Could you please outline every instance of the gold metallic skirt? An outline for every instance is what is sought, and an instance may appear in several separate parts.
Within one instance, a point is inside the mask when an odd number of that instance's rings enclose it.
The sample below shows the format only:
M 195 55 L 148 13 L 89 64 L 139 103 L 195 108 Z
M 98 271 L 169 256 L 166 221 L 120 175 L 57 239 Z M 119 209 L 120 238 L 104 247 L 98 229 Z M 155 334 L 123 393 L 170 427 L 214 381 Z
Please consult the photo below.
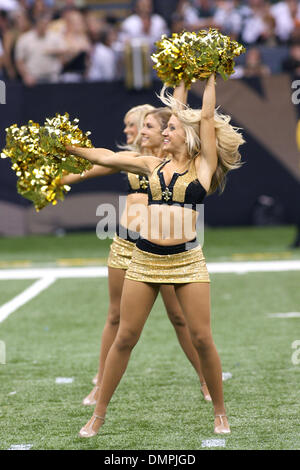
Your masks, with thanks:
M 135 243 L 132 242 L 119 237 L 116 233 L 113 240 L 113 241 L 110 247 L 110 251 L 107 263 L 108 267 L 127 270 L 132 257 L 133 251 L 135 247 Z
M 149 283 L 172 284 L 179 284 L 197 282 L 210 282 L 209 275 L 206 265 L 205 259 L 200 245 L 183 252 L 171 254 L 157 254 L 139 249 L 139 241 L 133 252 L 131 262 L 125 276 L 126 279 Z

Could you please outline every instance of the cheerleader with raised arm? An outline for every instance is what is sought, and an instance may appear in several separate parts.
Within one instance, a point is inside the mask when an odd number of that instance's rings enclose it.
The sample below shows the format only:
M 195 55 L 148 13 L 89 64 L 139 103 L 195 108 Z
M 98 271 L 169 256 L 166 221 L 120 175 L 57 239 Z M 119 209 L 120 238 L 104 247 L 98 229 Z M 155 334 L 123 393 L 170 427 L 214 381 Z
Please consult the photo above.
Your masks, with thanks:
M 125 273 L 129 265 L 136 242 L 139 237 L 140 224 L 136 215 L 131 215 L 131 208 L 139 206 L 143 208 L 147 206 L 147 198 L 148 178 L 128 172 L 127 177 L 127 191 L 126 206 L 121 218 L 119 227 L 111 245 L 108 261 L 109 309 L 101 339 L 98 373 L 94 379 L 95 385 L 91 391 L 83 400 L 83 405 L 95 405 L 102 378 L 106 358 L 109 350 L 116 336 L 119 325 L 120 315 L 120 302 Z M 162 150 L 163 140 L 162 131 L 166 127 L 171 114 L 169 108 L 162 108 L 156 109 L 149 105 L 142 105 L 131 109 L 125 116 L 124 122 L 125 126 L 124 131 L 127 138 L 126 149 L 163 157 L 164 152 Z M 160 291 L 168 316 L 175 330 L 179 342 L 184 352 L 196 371 L 200 381 L 202 395 L 206 401 L 211 401 L 205 380 L 201 370 L 201 366 L 197 352 L 193 345 L 182 310 L 175 294 L 174 287 L 170 285 L 162 285 Z M 119 170 L 96 165 L 92 169 L 84 174 L 83 177 L 74 174 L 64 177 L 62 183 L 69 184 L 81 181 L 85 179 L 114 173 Z M 179 86 L 174 94 L 185 100 L 185 92 Z M 134 224 L 135 230 L 127 230 Z
M 164 151 L 173 158 L 165 160 L 152 156 L 142 156 L 138 158 L 124 155 L 117 158 L 101 149 L 91 149 L 67 147 L 69 152 L 87 159 L 93 163 L 116 169 L 147 176 L 149 181 L 148 196 L 148 218 L 142 224 L 140 232 L 141 236 L 137 242 L 130 265 L 125 275 L 122 293 L 120 315 L 120 323 L 116 337 L 107 356 L 94 414 L 80 432 L 80 437 L 90 437 L 96 435 L 99 429 L 103 425 L 108 405 L 127 367 L 131 352 L 138 341 L 148 316 L 158 294 L 160 286 L 166 284 L 174 286 L 177 298 L 184 313 L 193 343 L 198 353 L 205 379 L 212 399 L 215 419 L 214 424 L 214 431 L 219 434 L 231 432 L 226 414 L 223 395 L 221 362 L 212 337 L 210 317 L 210 282 L 204 256 L 196 238 L 197 205 L 203 203 L 205 196 L 224 186 L 226 172 L 240 166 L 240 155 L 238 148 L 244 142 L 240 133 L 229 124 L 230 118 L 216 113 L 215 78 L 214 74 L 207 80 L 204 92 L 202 110 L 196 110 L 184 107 L 172 97 L 162 97 L 164 104 L 170 107 L 172 114 L 164 131 Z M 178 227 L 184 229 L 178 234 Z

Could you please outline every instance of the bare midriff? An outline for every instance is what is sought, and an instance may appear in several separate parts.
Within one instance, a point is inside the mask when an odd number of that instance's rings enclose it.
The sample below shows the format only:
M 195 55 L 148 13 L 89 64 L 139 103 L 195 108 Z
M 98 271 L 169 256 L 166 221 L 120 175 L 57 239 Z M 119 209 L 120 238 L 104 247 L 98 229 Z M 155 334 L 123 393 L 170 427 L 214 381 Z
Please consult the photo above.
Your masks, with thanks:
M 140 233 L 141 237 L 146 239 L 153 243 L 164 246 L 180 244 L 193 240 L 197 234 L 196 228 L 197 216 L 197 212 L 194 210 L 176 205 L 156 204 L 152 204 L 147 207 L 147 217 L 143 221 Z
M 124 227 L 131 230 L 139 233 L 142 225 L 147 217 L 147 210 L 148 198 L 147 194 L 143 193 L 131 193 L 126 198 L 126 204 L 121 216 L 120 224 Z
M 176 205 L 156 204 L 148 205 L 148 199 L 147 194 L 141 193 L 134 193 L 127 196 L 126 203 L 120 222 L 122 226 L 130 230 L 140 233 L 141 237 L 146 239 L 153 243 L 164 246 L 180 244 L 193 240 L 197 234 L 196 228 L 197 216 L 197 211 Z

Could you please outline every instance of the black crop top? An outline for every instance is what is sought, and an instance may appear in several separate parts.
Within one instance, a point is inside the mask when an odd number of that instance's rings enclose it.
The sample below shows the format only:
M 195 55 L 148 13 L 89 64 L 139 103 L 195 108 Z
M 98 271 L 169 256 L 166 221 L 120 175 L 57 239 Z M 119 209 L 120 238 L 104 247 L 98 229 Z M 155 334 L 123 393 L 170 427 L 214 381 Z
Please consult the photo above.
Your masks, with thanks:
M 168 186 L 166 186 L 162 169 L 171 160 L 167 160 L 158 166 L 149 177 L 148 204 L 165 204 L 169 205 L 178 204 L 182 206 L 187 205 L 191 206 L 192 209 L 196 210 L 196 205 L 202 203 L 206 195 L 206 191 L 198 180 L 194 161 L 192 160 L 188 168 L 185 172 L 181 173 L 174 172 L 171 180 Z
M 127 173 L 126 177 L 127 179 L 127 192 L 128 194 L 137 193 L 142 193 L 147 194 L 148 190 L 149 182 L 147 177 L 131 173 Z

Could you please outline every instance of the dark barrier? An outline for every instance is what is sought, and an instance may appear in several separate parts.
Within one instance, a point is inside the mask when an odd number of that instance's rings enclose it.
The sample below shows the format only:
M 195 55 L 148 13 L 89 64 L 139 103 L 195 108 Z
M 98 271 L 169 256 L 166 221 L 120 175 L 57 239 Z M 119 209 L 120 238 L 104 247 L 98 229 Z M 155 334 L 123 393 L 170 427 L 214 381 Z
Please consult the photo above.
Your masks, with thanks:
M 257 223 L 294 223 L 298 221 L 300 193 L 299 153 L 296 142 L 297 114 L 299 106 L 292 103 L 291 78 L 285 74 L 262 79 L 232 80 L 225 82 L 218 80 L 217 89 L 217 102 L 222 113 L 231 115 L 233 124 L 242 128 L 247 143 L 241 147 L 244 165 L 241 169 L 230 173 L 224 195 L 212 195 L 206 199 L 205 218 L 206 224 L 211 226 L 242 225 Z M 79 117 L 81 129 L 92 132 L 91 137 L 94 145 L 114 149 L 124 141 L 123 128 L 123 118 L 128 109 L 137 105 L 147 103 L 160 106 L 160 102 L 155 93 L 159 92 L 161 84 L 157 81 L 152 89 L 140 91 L 127 91 L 123 83 L 102 83 L 40 85 L 30 89 L 18 84 L 6 84 L 6 105 L 0 105 L 0 139 L 1 149 L 5 144 L 5 128 L 13 123 L 24 124 L 30 119 L 40 122 L 58 112 L 68 112 L 71 118 Z M 124 193 L 125 188 L 123 175 L 115 175 L 87 181 L 74 186 L 65 200 L 54 207 L 47 207 L 36 215 L 31 203 L 17 194 L 15 173 L 10 169 L 10 160 L 0 160 L 0 235 L 50 232 L 58 228 L 79 229 L 83 227 L 94 227 L 97 222 L 96 207 L 101 202 L 117 202 L 117 194 Z M 196 83 L 189 95 L 189 104 L 193 107 L 201 107 L 202 83 Z

